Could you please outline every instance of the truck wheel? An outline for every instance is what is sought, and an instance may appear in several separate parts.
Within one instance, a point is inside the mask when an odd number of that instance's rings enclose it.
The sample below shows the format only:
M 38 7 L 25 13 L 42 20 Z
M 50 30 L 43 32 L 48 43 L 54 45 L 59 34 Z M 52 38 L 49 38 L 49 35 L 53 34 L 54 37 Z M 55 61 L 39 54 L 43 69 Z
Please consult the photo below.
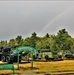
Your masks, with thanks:
M 5 62 L 6 60 L 5 56 L 2 56 L 1 59 L 2 62 Z
M 8 63 L 12 63 L 11 59 L 10 61 L 10 56 L 7 56 L 6 59 L 7 64 Z
M 47 54 L 45 57 L 46 61 L 50 60 L 49 59 L 49 56 Z

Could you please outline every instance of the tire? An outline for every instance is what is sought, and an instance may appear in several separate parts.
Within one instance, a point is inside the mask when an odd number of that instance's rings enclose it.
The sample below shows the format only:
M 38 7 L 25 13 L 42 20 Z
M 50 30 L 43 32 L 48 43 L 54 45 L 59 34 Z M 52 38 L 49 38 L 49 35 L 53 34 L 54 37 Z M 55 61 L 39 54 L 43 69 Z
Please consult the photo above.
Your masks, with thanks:
M 10 56 L 7 56 L 6 59 L 7 64 L 8 63 L 12 63 L 11 59 L 10 61 Z
M 49 56 L 47 54 L 45 57 L 46 62 L 47 61 L 49 60 Z
M 2 56 L 1 59 L 2 62 L 5 62 L 6 60 L 5 56 Z

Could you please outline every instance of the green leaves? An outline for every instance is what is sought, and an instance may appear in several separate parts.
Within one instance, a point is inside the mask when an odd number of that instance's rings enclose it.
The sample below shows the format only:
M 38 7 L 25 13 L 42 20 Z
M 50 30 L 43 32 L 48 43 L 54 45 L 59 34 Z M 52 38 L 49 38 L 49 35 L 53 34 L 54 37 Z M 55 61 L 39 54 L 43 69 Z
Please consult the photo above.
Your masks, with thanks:
M 42 37 L 38 37 L 36 33 L 34 31 L 30 37 L 22 38 L 22 36 L 21 35 L 16 37 L 16 38 L 13 39 L 13 38 L 8 41 L 10 42 L 5 41 L 1 41 L 0 44 L 0 46 L 14 46 L 18 45 L 27 46 L 31 46 L 37 49 L 49 49 L 53 52 L 55 53 L 56 52 L 62 50 L 74 50 L 74 38 L 71 37 L 65 29 L 62 29 L 58 31 L 57 34 L 58 35 L 49 35 L 47 32 L 46 35 Z

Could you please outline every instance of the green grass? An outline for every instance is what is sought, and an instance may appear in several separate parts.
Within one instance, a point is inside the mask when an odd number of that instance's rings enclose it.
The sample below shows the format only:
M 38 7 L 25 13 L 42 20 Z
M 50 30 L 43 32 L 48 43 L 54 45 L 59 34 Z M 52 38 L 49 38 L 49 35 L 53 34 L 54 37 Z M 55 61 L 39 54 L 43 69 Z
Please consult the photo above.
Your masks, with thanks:
M 15 70 L 15 72 L 19 73 L 28 72 L 53 72 L 51 73 L 55 72 L 64 71 L 69 71 L 74 70 L 74 60 L 65 60 L 63 61 L 58 61 L 44 62 L 34 62 L 34 67 L 32 71 L 31 67 L 31 63 L 28 63 L 24 62 L 21 64 L 20 65 L 20 69 L 19 70 Z M 8 70 L 7 71 L 5 70 L 6 71 L 1 70 L 0 73 L 1 74 L 6 73 L 4 74 L 9 73 L 13 72 Z M 17 69 L 17 65 L 15 63 L 15 69 Z

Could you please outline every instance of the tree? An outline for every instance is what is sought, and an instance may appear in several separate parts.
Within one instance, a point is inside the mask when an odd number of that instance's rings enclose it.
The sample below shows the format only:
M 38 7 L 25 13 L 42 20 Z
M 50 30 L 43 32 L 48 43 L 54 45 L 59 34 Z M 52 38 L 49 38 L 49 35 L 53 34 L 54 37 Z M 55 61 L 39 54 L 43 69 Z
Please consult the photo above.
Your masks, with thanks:
M 0 46 L 8 46 L 8 45 L 7 41 L 1 41 L 0 44 Z
M 33 32 L 31 37 L 29 37 L 25 38 L 24 43 L 23 41 L 23 45 L 28 46 L 34 47 L 35 48 L 36 47 L 36 43 L 40 38 L 41 37 L 37 37 L 35 32 Z
M 23 39 L 23 45 L 26 46 L 31 46 L 31 41 L 29 37 L 27 37 L 27 39 L 26 37 L 24 41 Z
M 15 46 L 16 42 L 15 44 L 15 39 L 10 39 L 9 42 L 9 46 Z
M 33 32 L 31 37 L 30 38 L 31 42 L 31 46 L 35 48 L 36 47 L 36 43 L 40 38 L 36 36 L 38 35 L 34 32 Z
M 71 48 L 72 43 L 71 39 L 73 39 L 71 37 L 65 29 L 62 29 L 61 31 L 60 29 L 53 41 L 53 43 L 51 47 L 51 50 L 55 51 L 62 50 L 70 50 Z
M 21 35 L 19 36 L 17 36 L 15 40 L 16 40 L 17 45 L 22 45 L 23 39 Z
M 31 37 L 35 38 L 37 34 L 34 32 L 33 32 Z
M 46 37 L 46 35 L 42 38 L 36 42 L 36 49 L 50 49 L 50 37 L 48 37 L 48 33 Z
M 58 31 L 57 34 L 58 35 L 50 35 L 50 37 L 48 33 L 43 37 L 38 37 L 36 33 L 34 31 L 31 36 L 32 37 L 26 37 L 24 40 L 21 35 L 16 37 L 15 39 L 10 39 L 9 42 L 5 41 L 1 41 L 0 44 L 0 46 L 9 46 L 7 45 L 11 46 L 14 45 L 18 45 L 31 46 L 37 49 L 49 49 L 53 52 L 56 52 L 62 50 L 74 50 L 74 38 L 71 37 L 66 30 L 67 29 L 62 29 Z
M 37 41 L 36 45 L 36 49 L 50 49 L 50 44 L 49 39 L 45 40 L 45 38 L 43 41 L 43 39 L 39 41 Z
M 47 37 L 49 38 L 49 34 L 48 33 L 44 36 Z

